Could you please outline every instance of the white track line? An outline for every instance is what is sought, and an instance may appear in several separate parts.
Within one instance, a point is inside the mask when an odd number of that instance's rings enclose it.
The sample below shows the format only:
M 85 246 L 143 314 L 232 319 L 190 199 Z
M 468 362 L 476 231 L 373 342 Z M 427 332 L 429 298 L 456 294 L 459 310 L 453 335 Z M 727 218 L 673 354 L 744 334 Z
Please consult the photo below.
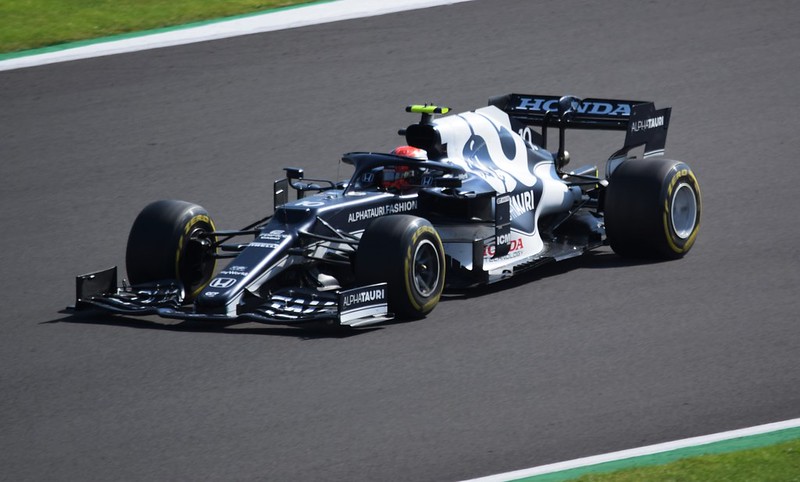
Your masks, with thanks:
M 504 482 L 583 467 L 610 462 L 650 455 L 744 437 L 763 434 L 787 429 L 800 427 L 800 419 L 785 421 L 725 432 L 653 445 L 583 458 L 504 473 L 470 480 L 465 482 Z
M 99 39 L 96 43 L 52 52 L 42 53 L 0 61 L 0 71 L 137 51 L 174 46 L 251 34 L 294 28 L 318 24 L 387 14 L 397 12 L 465 2 L 473 0 L 338 0 L 330 2 L 273 11 L 227 20 L 222 20 L 201 26 L 182 28 L 178 27 L 165 32 L 141 35 L 137 37 L 115 40 L 111 38 Z

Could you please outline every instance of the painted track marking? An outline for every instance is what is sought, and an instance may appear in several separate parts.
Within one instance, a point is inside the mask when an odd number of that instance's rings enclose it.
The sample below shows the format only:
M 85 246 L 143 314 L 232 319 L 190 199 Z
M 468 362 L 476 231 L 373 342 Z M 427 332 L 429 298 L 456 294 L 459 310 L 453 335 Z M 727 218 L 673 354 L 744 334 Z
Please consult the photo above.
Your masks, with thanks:
M 650 463 L 637 464 L 631 463 L 618 467 L 602 466 L 602 471 L 618 470 L 627 466 L 654 465 L 699 454 L 690 452 L 690 449 L 737 439 L 744 439 L 734 450 L 745 449 L 765 445 L 756 441 L 756 436 L 781 432 L 774 440 L 767 439 L 766 442 L 775 443 L 800 437 L 800 418 L 791 420 L 685 439 L 615 452 L 582 458 L 494 475 L 473 479 L 465 482 L 508 482 L 522 479 L 541 480 L 538 476 L 550 475 L 582 468 L 586 470 L 579 473 L 563 474 L 565 478 L 555 477 L 547 480 L 564 480 L 582 475 L 585 472 L 594 472 L 594 466 L 616 462 L 626 461 L 649 456 L 665 455 L 670 452 L 683 451 L 668 459 L 664 456 L 662 461 L 656 458 Z
M 474 0 L 382 0 L 378 2 L 371 0 L 324 0 L 315 3 L 243 15 L 124 35 L 114 36 L 7 54 L 0 54 L 0 71 L 10 70 L 56 63 L 188 44 L 326 23 L 460 3 Z

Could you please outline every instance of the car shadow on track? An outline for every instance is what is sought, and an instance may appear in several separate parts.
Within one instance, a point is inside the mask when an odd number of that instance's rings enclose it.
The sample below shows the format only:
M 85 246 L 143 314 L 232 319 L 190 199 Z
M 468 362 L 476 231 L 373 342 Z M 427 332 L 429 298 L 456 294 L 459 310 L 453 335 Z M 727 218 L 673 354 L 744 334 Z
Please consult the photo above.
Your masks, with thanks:
M 326 338 L 345 338 L 381 329 L 374 327 L 354 329 L 348 327 L 315 325 L 311 326 L 284 326 L 262 325 L 250 322 L 244 323 L 229 323 L 209 321 L 176 321 L 166 320 L 150 317 L 132 317 L 120 315 L 114 315 L 97 311 L 77 312 L 70 310 L 62 310 L 63 317 L 40 323 L 44 324 L 67 323 L 88 324 L 143 329 L 193 333 L 206 333 L 240 335 L 263 335 L 292 337 L 307 340 Z
M 460 290 L 446 291 L 441 301 L 446 302 L 460 299 L 475 298 L 500 292 L 526 284 L 566 274 L 574 270 L 585 269 L 614 269 L 663 263 L 663 260 L 625 258 L 617 255 L 608 249 L 602 248 L 571 259 L 559 262 L 553 262 L 539 267 L 493 284 Z
M 67 323 L 90 324 L 177 332 L 249 335 L 262 335 L 292 337 L 304 340 L 325 339 L 342 339 L 379 330 L 392 325 L 410 323 L 418 320 L 395 319 L 371 327 L 355 328 L 320 325 L 289 326 L 261 325 L 252 322 L 240 323 L 229 323 L 214 321 L 175 321 L 152 317 L 132 317 L 105 313 L 96 311 L 78 312 L 70 310 L 62 310 L 63 317 L 41 323 L 44 324 Z M 664 262 L 657 260 L 623 258 L 610 251 L 598 250 L 567 260 L 538 267 L 532 270 L 494 284 L 455 291 L 446 291 L 439 303 L 446 303 L 454 300 L 474 298 L 496 293 L 526 284 L 564 274 L 577 269 L 613 269 L 652 264 Z

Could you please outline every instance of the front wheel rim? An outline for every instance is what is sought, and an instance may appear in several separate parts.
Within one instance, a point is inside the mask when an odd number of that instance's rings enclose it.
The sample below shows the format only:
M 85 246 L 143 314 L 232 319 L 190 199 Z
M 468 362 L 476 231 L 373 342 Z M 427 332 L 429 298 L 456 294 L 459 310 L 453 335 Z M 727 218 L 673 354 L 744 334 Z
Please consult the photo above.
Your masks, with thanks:
M 215 261 L 213 257 L 209 257 L 209 247 L 201 240 L 206 234 L 211 231 L 210 227 L 201 226 L 203 227 L 195 227 L 187 238 L 185 247 L 180 255 L 179 271 L 178 276 L 185 285 L 186 290 L 190 293 L 195 291 L 199 287 L 203 286 L 213 272 Z
M 413 258 L 412 269 L 412 278 L 415 289 L 420 296 L 427 298 L 433 295 L 436 291 L 440 282 L 441 268 L 438 252 L 435 245 L 429 239 L 424 239 L 416 246 Z

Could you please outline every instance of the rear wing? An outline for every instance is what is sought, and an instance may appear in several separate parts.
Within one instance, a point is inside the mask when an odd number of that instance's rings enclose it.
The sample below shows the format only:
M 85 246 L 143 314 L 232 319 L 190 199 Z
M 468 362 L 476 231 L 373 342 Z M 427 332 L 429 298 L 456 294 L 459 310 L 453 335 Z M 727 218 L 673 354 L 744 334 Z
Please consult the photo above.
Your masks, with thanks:
M 626 130 L 625 145 L 610 158 L 625 156 L 630 149 L 641 146 L 645 148 L 644 157 L 663 155 L 671 111 L 670 107 L 657 110 L 652 102 L 628 100 L 593 98 L 580 99 L 569 96 L 562 97 L 541 95 L 507 94 L 489 99 L 489 104 L 506 112 L 521 132 L 527 130 L 530 140 L 547 148 L 547 129 L 551 127 L 559 128 L 562 147 L 563 145 L 563 132 L 567 129 Z M 540 132 L 530 131 L 531 126 L 541 128 Z

